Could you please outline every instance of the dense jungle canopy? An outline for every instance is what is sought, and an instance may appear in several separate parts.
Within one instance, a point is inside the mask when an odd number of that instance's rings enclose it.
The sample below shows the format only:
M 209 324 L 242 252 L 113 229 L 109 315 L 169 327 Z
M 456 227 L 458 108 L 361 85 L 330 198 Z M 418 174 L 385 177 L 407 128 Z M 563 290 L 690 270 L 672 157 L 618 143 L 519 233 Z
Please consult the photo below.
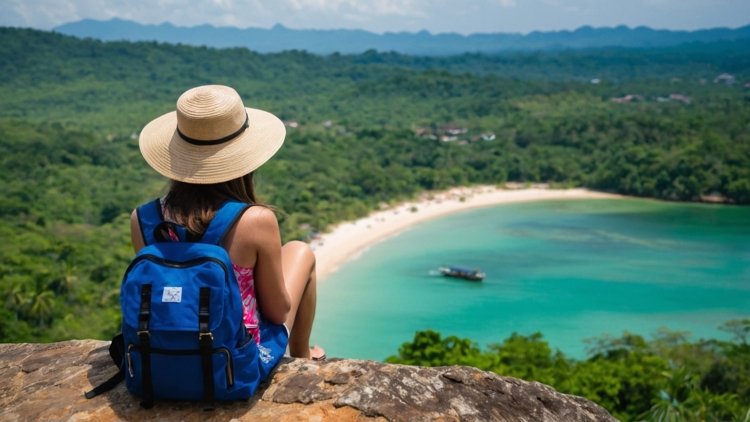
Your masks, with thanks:
M 132 254 L 129 243 L 128 216 L 134 206 L 165 191 L 165 182 L 146 166 L 138 151 L 137 135 L 148 120 L 173 109 L 177 97 L 189 87 L 212 83 L 234 86 L 249 106 L 269 110 L 288 122 L 286 146 L 258 173 L 258 190 L 263 200 L 277 209 L 285 239 L 304 238 L 336 222 L 361 217 L 377 207 L 426 191 L 460 185 L 541 182 L 672 200 L 691 201 L 711 199 L 750 204 L 750 45 L 740 42 L 693 44 L 657 49 L 607 49 L 490 55 L 468 54 L 446 57 L 422 57 L 370 51 L 363 54 L 320 56 L 298 51 L 262 55 L 245 49 L 216 49 L 154 43 L 103 42 L 26 29 L 0 28 L 0 231 L 3 241 L 0 247 L 0 342 L 51 341 L 72 338 L 107 338 L 119 329 L 119 280 Z M 683 385 L 715 395 L 729 404 L 711 414 L 735 417 L 745 410 L 737 404 L 749 398 L 747 337 L 730 344 L 648 343 L 629 336 L 599 348 L 590 361 L 573 363 L 541 346 L 536 338 L 513 337 L 485 354 L 466 340 L 451 338 L 448 345 L 436 332 L 414 338 L 456 352 L 456 360 L 429 360 L 437 364 L 467 363 L 538 379 L 602 402 L 621 417 L 632 418 L 658 404 L 661 390 L 674 397 L 695 397 L 678 388 Z M 617 395 L 635 394 L 611 384 L 590 387 L 603 379 L 597 371 L 630 371 L 635 365 L 644 368 L 633 382 L 646 378 L 664 383 L 632 386 L 641 394 L 651 394 L 639 405 L 618 402 Z M 526 361 L 507 369 L 514 359 L 508 348 L 519 344 L 537 351 L 540 363 L 523 372 Z M 696 371 L 686 375 L 674 369 L 675 354 L 692 346 L 698 351 L 681 354 L 683 361 L 694 358 Z M 407 344 L 399 355 L 402 362 L 426 364 Z M 588 378 L 577 384 L 557 371 L 562 367 Z M 651 351 L 669 346 L 674 348 L 656 356 Z M 667 406 L 662 409 L 667 415 L 678 411 Z

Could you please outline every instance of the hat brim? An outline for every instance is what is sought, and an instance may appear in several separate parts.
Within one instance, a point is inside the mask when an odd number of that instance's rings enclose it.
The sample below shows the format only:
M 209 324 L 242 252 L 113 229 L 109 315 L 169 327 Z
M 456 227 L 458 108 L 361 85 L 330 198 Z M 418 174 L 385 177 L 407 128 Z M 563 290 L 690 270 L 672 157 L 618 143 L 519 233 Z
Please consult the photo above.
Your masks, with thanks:
M 271 113 L 258 109 L 246 108 L 249 127 L 241 134 L 230 141 L 216 145 L 195 145 L 185 141 L 177 131 L 177 118 L 175 110 L 155 119 L 145 126 L 139 137 L 139 149 L 147 163 L 159 173 L 170 179 L 195 184 L 208 184 L 219 183 L 238 178 L 255 170 L 271 158 L 282 146 L 286 132 L 283 122 Z

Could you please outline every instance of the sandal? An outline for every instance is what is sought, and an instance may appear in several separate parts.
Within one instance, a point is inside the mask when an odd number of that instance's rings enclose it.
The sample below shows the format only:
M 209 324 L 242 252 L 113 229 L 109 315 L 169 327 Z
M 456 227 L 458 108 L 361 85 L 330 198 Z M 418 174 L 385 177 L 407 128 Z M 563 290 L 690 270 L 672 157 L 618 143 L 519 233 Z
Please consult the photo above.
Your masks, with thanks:
M 311 360 L 316 361 L 325 361 L 327 358 L 325 351 L 320 347 L 316 345 L 317 346 L 310 347 L 310 356 Z M 322 353 L 316 356 L 315 352 L 319 352 Z

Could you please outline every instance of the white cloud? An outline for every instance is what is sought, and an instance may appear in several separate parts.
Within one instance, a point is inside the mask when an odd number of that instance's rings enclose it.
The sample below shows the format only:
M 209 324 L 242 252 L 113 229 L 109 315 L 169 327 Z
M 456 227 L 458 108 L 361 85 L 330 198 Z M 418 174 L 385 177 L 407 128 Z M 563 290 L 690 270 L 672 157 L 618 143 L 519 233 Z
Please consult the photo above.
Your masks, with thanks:
M 384 16 L 420 16 L 424 14 L 421 11 L 429 4 L 426 0 L 372 0 L 368 1 L 362 0 L 285 0 L 276 2 L 283 5 L 285 2 L 288 7 L 298 12 L 310 11 L 308 12 L 350 13 L 354 12 L 360 14 L 363 19 L 366 15 Z
M 379 0 L 370 2 L 371 6 L 370 10 L 365 11 L 381 15 L 409 16 L 416 17 L 425 17 L 425 12 L 424 11 L 427 7 L 428 2 L 424 2 L 412 0 L 403 0 L 399 1 L 389 0 Z
M 48 29 L 62 21 L 67 21 L 71 16 L 73 21 L 78 18 L 75 5 L 68 1 L 63 1 L 57 2 L 50 0 L 43 0 L 30 2 L 21 0 L 3 0 L 0 4 L 0 13 L 3 17 L 2 20 L 4 25 L 21 26 L 30 26 Z M 7 21 L 9 17 L 15 21 Z
M 223 10 L 232 10 L 233 8 L 233 3 L 235 3 L 231 0 L 210 0 L 210 3 L 215 6 Z

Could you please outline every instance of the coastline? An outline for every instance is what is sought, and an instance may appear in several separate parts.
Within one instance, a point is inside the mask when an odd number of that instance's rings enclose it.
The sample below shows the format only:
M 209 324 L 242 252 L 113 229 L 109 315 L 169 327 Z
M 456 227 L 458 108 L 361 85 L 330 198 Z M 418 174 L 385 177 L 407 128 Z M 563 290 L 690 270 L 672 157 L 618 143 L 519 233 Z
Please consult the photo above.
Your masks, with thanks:
M 422 193 L 417 199 L 404 202 L 396 206 L 374 212 L 367 216 L 358 220 L 340 223 L 327 232 L 310 242 L 317 258 L 317 277 L 320 282 L 347 261 L 358 255 L 369 247 L 417 224 L 433 219 L 464 211 L 503 204 L 546 200 L 622 198 L 622 195 L 597 192 L 581 188 L 567 189 L 551 189 L 546 185 L 534 185 L 523 188 L 519 185 L 510 183 L 501 188 L 491 185 L 452 188 L 448 190 Z

